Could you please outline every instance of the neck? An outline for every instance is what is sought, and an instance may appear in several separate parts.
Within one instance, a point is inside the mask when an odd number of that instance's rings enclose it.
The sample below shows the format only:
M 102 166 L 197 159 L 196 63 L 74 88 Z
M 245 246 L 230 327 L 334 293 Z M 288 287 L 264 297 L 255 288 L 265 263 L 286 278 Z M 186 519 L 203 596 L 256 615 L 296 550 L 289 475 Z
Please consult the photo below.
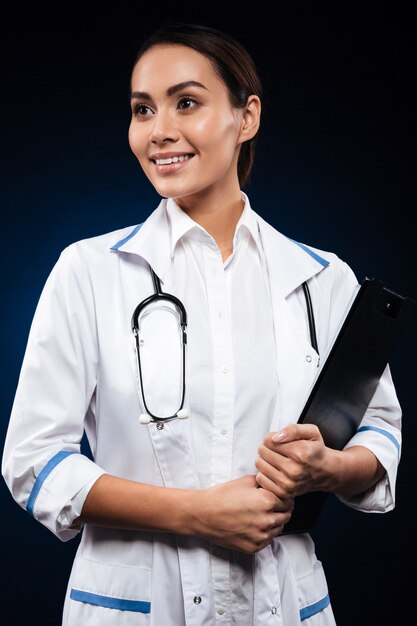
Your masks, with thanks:
M 224 188 L 221 192 L 200 195 L 200 193 L 198 198 L 193 195 L 175 199 L 177 203 L 192 219 L 203 227 L 215 240 L 222 254 L 223 260 L 229 256 L 233 249 L 233 238 L 236 226 L 244 208 L 244 201 L 242 198 L 239 186 L 227 193 L 226 194 Z

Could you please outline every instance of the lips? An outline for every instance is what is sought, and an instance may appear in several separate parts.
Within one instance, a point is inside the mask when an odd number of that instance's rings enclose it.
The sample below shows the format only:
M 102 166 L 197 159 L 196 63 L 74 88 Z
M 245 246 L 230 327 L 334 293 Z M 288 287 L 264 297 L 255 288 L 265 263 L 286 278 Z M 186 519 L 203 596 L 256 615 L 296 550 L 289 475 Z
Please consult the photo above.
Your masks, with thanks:
M 191 158 L 195 154 L 188 152 L 162 152 L 160 153 L 155 153 L 150 156 L 150 159 L 154 162 L 167 159 L 184 160 L 185 157 Z
M 187 166 L 194 156 L 194 154 L 190 153 L 175 153 L 172 157 L 167 155 L 170 153 L 167 153 L 162 159 L 162 154 L 159 158 L 152 159 L 155 168 L 158 174 L 165 174 L 174 173 Z M 176 159 L 167 163 L 163 162 L 168 159 Z

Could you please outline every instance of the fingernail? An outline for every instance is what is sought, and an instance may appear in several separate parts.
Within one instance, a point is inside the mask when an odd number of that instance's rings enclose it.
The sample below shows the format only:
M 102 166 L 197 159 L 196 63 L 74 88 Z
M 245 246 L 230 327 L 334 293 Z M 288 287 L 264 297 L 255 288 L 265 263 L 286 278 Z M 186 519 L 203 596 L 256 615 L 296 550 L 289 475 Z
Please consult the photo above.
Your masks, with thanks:
M 288 434 L 286 430 L 284 429 L 282 429 L 273 435 L 272 436 L 272 441 L 275 442 L 281 442 L 287 435 Z

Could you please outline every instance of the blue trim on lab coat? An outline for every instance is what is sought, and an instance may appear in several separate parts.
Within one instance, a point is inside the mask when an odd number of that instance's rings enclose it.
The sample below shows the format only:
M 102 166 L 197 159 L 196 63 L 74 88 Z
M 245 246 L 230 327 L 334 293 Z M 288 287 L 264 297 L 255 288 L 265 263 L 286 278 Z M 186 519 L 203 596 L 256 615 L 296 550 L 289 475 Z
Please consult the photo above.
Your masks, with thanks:
M 385 430 L 378 427 L 372 426 L 361 426 L 357 431 L 357 433 L 369 430 L 377 432 L 387 437 L 396 447 L 398 451 L 399 453 L 400 451 L 400 445 L 399 443 L 393 435 L 389 432 Z
M 71 599 L 77 601 L 107 608 L 144 613 L 150 613 L 151 609 L 151 602 L 131 600 L 120 598 L 105 596 L 89 592 L 82 591 L 72 588 L 70 595 Z
M 50 461 L 46 464 L 37 477 L 31 492 L 28 500 L 26 509 L 29 514 L 33 516 L 33 510 L 35 502 L 43 483 L 48 476 L 51 472 L 63 459 L 72 454 L 77 453 L 74 451 L 60 451 L 50 459 Z
M 305 607 L 300 610 L 300 620 L 302 621 L 309 618 L 325 609 L 330 603 L 330 599 L 328 593 L 325 597 L 311 605 Z

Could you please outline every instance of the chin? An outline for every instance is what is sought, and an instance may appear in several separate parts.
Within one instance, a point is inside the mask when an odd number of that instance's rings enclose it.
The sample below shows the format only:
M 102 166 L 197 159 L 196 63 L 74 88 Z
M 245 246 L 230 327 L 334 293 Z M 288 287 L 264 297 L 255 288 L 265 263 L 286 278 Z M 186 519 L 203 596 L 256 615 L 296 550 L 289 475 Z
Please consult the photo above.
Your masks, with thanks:
M 178 198 L 188 196 L 202 191 L 208 186 L 206 185 L 196 186 L 195 183 L 193 185 L 181 183 L 181 181 L 168 181 L 161 184 L 161 181 L 151 181 L 155 189 L 160 196 L 168 198 Z

